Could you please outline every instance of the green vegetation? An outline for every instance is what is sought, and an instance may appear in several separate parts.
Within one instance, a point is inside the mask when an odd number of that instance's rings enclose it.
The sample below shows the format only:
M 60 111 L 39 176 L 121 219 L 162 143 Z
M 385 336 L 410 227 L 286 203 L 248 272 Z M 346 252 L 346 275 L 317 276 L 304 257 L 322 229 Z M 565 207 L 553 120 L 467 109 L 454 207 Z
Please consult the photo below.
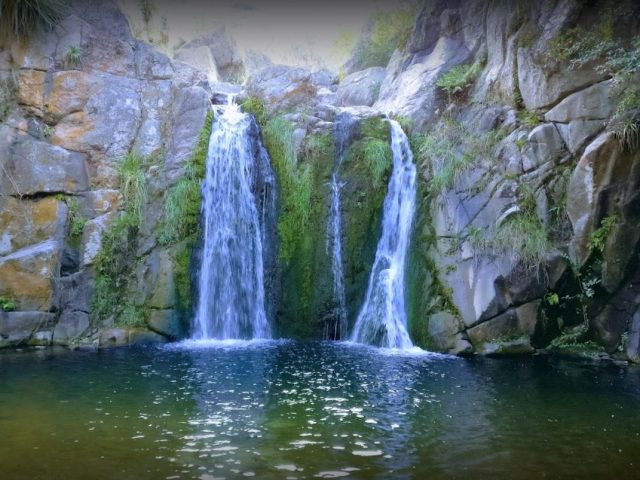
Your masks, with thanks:
M 54 130 L 50 125 L 44 125 L 42 129 L 42 134 L 45 139 L 49 139 L 52 135 Z
M 281 117 L 276 117 L 267 121 L 262 132 L 265 145 L 270 154 L 272 162 L 278 178 L 280 189 L 281 211 L 278 224 L 278 229 L 280 237 L 280 259 L 287 264 L 294 255 L 299 239 L 305 232 L 309 224 L 313 178 L 313 165 L 299 163 L 294 148 L 292 125 Z
M 470 65 L 459 65 L 451 69 L 437 80 L 436 85 L 446 92 L 450 102 L 454 100 L 462 101 L 466 98 L 468 91 L 473 85 L 482 72 L 484 64 L 484 62 L 478 61 Z
M 266 123 L 267 119 L 266 110 L 264 103 L 259 99 L 255 97 L 249 97 L 241 105 L 244 112 L 248 113 L 253 115 L 260 126 L 263 127 Z
M 144 159 L 135 153 L 130 153 L 124 158 L 119 166 L 119 173 L 124 201 L 124 211 L 120 213 L 110 228 L 103 234 L 101 249 L 95 259 L 96 278 L 94 295 L 91 305 L 91 317 L 94 322 L 114 316 L 116 324 L 121 325 L 135 326 L 144 324 L 144 317 L 133 318 L 131 314 L 133 306 L 126 302 L 127 291 L 133 272 L 133 267 L 136 263 L 136 252 L 138 241 L 138 233 L 143 217 L 147 194 Z
M 504 133 L 496 130 L 479 135 L 464 125 L 454 120 L 444 118 L 430 129 L 428 134 L 413 137 L 411 142 L 416 160 L 423 164 L 423 169 L 428 168 L 431 174 L 431 179 L 429 183 L 429 190 L 431 194 L 437 194 L 444 190 L 452 188 L 463 172 L 483 158 L 490 158 L 494 155 L 496 147 L 503 137 Z
M 124 197 L 127 208 L 127 214 L 132 215 L 137 225 L 141 224 L 144 214 L 144 210 L 147 197 L 147 186 L 146 173 L 143 168 L 144 160 L 139 154 L 133 152 L 128 154 L 120 164 L 118 170 L 121 186 L 121 190 Z
M 64 0 L 5 0 L 0 3 L 0 32 L 6 35 L 11 34 L 18 37 L 26 37 L 32 34 L 39 29 L 52 29 L 60 20 L 64 13 L 66 6 Z
M 588 243 L 588 247 L 590 251 L 602 253 L 604 249 L 606 241 L 609 236 L 618 222 L 618 218 L 617 215 L 611 215 L 604 218 L 603 219 L 599 228 L 594 231 L 591 236 Z
M 640 147 L 640 36 L 628 41 L 616 38 L 614 34 L 616 24 L 625 12 L 609 10 L 594 30 L 587 31 L 579 27 L 564 32 L 551 41 L 550 58 L 558 58 L 569 62 L 571 68 L 581 68 L 592 65 L 598 73 L 612 76 L 619 98 L 617 107 L 608 128 L 616 135 L 622 147 L 636 152 Z
M 83 54 L 83 50 L 78 46 L 69 46 L 65 54 L 66 63 L 70 66 L 77 66 L 81 63 Z
M 90 309 L 91 317 L 94 322 L 106 319 L 113 315 L 119 325 L 119 317 L 127 307 L 125 303 L 127 288 L 131 279 L 132 269 L 136 262 L 135 253 L 137 246 L 137 237 L 139 225 L 135 216 L 128 212 L 122 212 L 114 222 L 110 229 L 103 234 L 101 249 L 95 260 L 95 267 L 97 274 L 95 282 L 95 290 Z
M 15 84 L 11 78 L 7 78 L 6 80 L 0 80 L 0 121 L 4 121 L 10 111 L 13 102 L 15 97 Z
M 12 299 L 5 297 L 0 296 L 0 310 L 6 312 L 10 312 L 15 311 L 16 307 L 15 303 Z
M 412 30 L 416 13 L 414 9 L 398 9 L 391 12 L 381 12 L 375 15 L 373 22 L 373 28 L 369 38 L 357 45 L 354 54 L 354 66 L 356 70 L 361 70 L 366 68 L 387 65 L 394 51 L 405 46 Z
M 392 158 L 392 154 L 389 142 L 389 125 L 383 120 L 376 118 L 363 120 L 361 124 L 361 134 L 360 139 L 351 144 L 345 153 L 345 157 L 348 162 L 356 162 L 365 166 L 371 178 L 373 186 L 377 189 L 382 187 L 385 180 L 391 169 Z
M 518 118 L 521 125 L 529 129 L 533 129 L 541 123 L 541 119 L 538 113 L 534 111 L 528 110 L 522 110 L 518 112 Z
M 535 211 L 529 210 L 512 215 L 499 226 L 494 236 L 488 242 L 496 253 L 510 254 L 530 269 L 535 269 L 542 263 L 546 254 L 552 249 L 547 230 Z
M 68 209 L 69 231 L 69 238 L 72 244 L 78 245 L 82 236 L 87 220 L 80 212 L 80 206 L 78 200 L 74 197 L 73 197 L 66 201 Z
M 193 249 L 200 235 L 199 222 L 201 206 L 201 184 L 205 174 L 206 160 L 213 121 L 213 112 L 210 112 L 201 131 L 195 148 L 191 158 L 185 169 L 184 176 L 165 194 L 164 217 L 158 232 L 158 240 L 160 244 L 173 246 L 172 258 L 174 262 L 176 290 L 179 308 L 185 311 L 189 309 L 192 303 L 191 286 L 189 274 Z
M 604 348 L 593 341 L 588 339 L 588 326 L 583 324 L 573 327 L 564 329 L 560 335 L 552 340 L 548 348 L 549 351 L 589 358 L 597 358 L 605 352 Z

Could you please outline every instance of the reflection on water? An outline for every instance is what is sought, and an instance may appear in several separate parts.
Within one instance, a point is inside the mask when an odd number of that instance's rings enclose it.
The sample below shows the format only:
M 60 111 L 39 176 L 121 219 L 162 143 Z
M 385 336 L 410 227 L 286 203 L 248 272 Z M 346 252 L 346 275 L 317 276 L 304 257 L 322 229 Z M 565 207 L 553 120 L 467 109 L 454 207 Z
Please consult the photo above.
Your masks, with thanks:
M 47 351 L 0 353 L 0 464 L 3 478 L 115 478 L 210 479 L 219 478 L 416 478 L 597 478 L 626 477 L 638 468 L 637 453 L 640 449 L 640 371 L 557 359 L 533 358 L 514 360 L 461 359 L 423 354 L 402 355 L 349 344 L 277 342 L 185 343 L 162 348 L 126 349 L 89 353 Z

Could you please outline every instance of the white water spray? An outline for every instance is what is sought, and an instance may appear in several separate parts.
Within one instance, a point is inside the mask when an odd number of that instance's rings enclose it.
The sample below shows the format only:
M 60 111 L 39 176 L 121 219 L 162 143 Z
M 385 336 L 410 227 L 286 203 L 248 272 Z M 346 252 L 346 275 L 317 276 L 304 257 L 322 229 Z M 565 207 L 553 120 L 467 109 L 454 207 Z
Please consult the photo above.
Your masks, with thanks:
M 244 113 L 230 100 L 227 106 L 219 107 L 213 124 L 206 164 L 206 176 L 203 186 L 203 216 L 204 242 L 198 286 L 199 300 L 193 324 L 192 339 L 236 339 L 271 338 L 271 333 L 265 308 L 264 267 L 263 256 L 265 248 L 264 212 L 259 209 L 274 208 L 273 203 L 257 196 L 256 185 L 261 175 L 269 177 L 262 183 L 269 183 L 273 188 L 274 177 L 264 149 L 251 134 L 251 128 L 255 128 L 252 117 Z
M 412 225 L 416 207 L 416 171 L 408 139 L 397 122 L 390 120 L 393 167 L 384 206 L 382 234 L 378 244 L 375 258 L 370 277 L 364 304 L 358 316 L 351 339 L 356 342 L 375 345 L 386 348 L 407 349 L 414 347 L 407 331 L 407 318 L 405 306 L 405 266 Z

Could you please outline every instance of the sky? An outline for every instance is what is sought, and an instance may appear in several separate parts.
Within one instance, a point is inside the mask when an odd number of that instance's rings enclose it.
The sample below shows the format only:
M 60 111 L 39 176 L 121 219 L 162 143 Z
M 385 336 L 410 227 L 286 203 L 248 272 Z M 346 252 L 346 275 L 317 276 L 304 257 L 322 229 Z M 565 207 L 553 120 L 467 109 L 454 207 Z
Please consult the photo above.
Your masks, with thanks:
M 273 62 L 315 68 L 326 67 L 336 71 L 349 55 L 345 48 L 338 51 L 335 47 L 338 38 L 347 39 L 352 43 L 374 12 L 398 8 L 406 4 L 403 0 L 326 0 L 319 2 L 254 1 L 194 0 L 150 0 L 152 16 L 146 31 L 141 8 L 142 0 L 120 0 L 136 36 L 148 40 L 150 35 L 154 43 L 167 53 L 171 55 L 174 47 L 182 41 L 188 41 L 224 25 L 236 42 L 240 51 L 253 50 L 265 53 Z M 162 32 L 164 32 L 166 43 L 158 45 Z

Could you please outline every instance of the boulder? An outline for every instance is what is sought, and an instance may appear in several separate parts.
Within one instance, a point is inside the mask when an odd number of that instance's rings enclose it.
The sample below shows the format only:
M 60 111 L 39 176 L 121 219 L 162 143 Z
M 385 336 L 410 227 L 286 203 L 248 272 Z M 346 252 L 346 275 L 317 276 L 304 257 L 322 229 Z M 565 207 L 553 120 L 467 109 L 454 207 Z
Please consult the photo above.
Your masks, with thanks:
M 603 266 L 602 285 L 611 293 L 619 286 L 632 259 L 640 236 L 640 206 L 640 152 L 631 153 L 620 148 L 620 144 L 613 134 L 606 132 L 599 136 L 587 147 L 571 177 L 568 189 L 567 212 L 572 224 L 574 233 L 571 243 L 571 253 L 578 265 L 582 265 L 590 255 L 589 243 L 595 230 L 600 227 L 604 218 L 613 216 L 616 220 L 606 240 L 602 254 L 604 262 Z
M 88 221 L 84 227 L 82 238 L 82 248 L 81 246 L 82 255 L 81 264 L 85 267 L 92 265 L 102 246 L 102 236 L 107 229 L 111 227 L 115 219 L 116 213 L 112 212 L 100 216 Z
M 311 73 L 311 82 L 319 87 L 323 87 L 330 88 L 334 86 L 338 83 L 338 77 L 335 73 L 328 69 L 324 68 Z
M 612 91 L 612 81 L 605 81 L 594 85 L 568 96 L 556 106 L 545 114 L 545 120 L 556 123 L 560 134 L 572 154 L 583 148 L 585 142 L 603 129 L 612 113 L 615 102 Z
M 427 321 L 427 332 L 429 340 L 428 346 L 436 351 L 447 353 L 457 349 L 460 338 L 459 333 L 461 329 L 461 323 L 459 319 L 450 313 L 444 312 L 440 312 L 430 316 Z
M 346 106 L 355 106 L 359 105 L 372 106 L 377 100 L 382 82 L 386 75 L 386 70 L 381 67 L 373 67 L 362 71 L 354 73 L 344 78 L 338 87 L 337 94 L 337 100 L 339 105 Z
M 431 53 L 420 62 L 412 64 L 404 70 L 399 70 L 395 75 L 392 69 L 387 75 L 381 86 L 379 98 L 373 106 L 380 111 L 408 118 L 418 131 L 435 118 L 444 98 L 436 85 L 438 78 L 454 67 L 470 60 L 471 56 L 462 39 L 455 37 L 441 37 Z
M 37 329 L 50 327 L 54 318 L 53 314 L 41 312 L 24 311 L 18 312 L 4 312 L 0 311 L 0 347 L 14 346 L 26 344 Z
M 165 162 L 166 173 L 170 184 L 174 182 L 182 175 L 184 166 L 192 156 L 201 131 L 211 107 L 207 92 L 202 87 L 195 87 L 174 89 L 173 95 L 170 125 L 171 125 L 171 134 L 168 140 Z
M 244 55 L 243 61 L 245 69 L 246 75 L 250 76 L 256 73 L 265 68 L 270 67 L 274 65 L 270 58 L 266 55 L 264 53 L 253 50 L 248 50 Z
M 194 46 L 190 47 L 184 46 L 177 51 L 174 58 L 203 72 L 206 74 L 209 80 L 214 82 L 219 80 L 216 64 L 209 47 L 203 45 L 201 46 Z
M 625 346 L 625 352 L 629 360 L 635 363 L 640 363 L 640 309 L 637 309 L 633 316 L 631 325 L 629 327 L 629 334 L 627 342 Z
M 89 211 L 83 212 L 87 217 L 92 218 L 108 213 L 116 212 L 121 207 L 123 200 L 122 194 L 119 190 L 111 189 L 100 189 L 83 193 L 81 195 L 85 200 Z
M 596 72 L 592 65 L 585 65 L 579 68 L 569 68 L 569 60 L 560 60 L 550 54 L 553 41 L 574 26 L 584 7 L 583 2 L 576 2 L 572 0 L 555 1 L 543 0 L 532 6 L 528 28 L 532 38 L 527 41 L 521 41 L 517 53 L 517 76 L 523 102 L 528 111 L 552 107 L 569 95 L 606 78 L 607 74 Z
M 95 76 L 85 72 L 79 71 L 64 71 L 52 73 L 52 83 L 46 96 L 46 108 L 44 112 L 44 116 L 47 121 L 51 123 L 57 123 L 63 118 L 75 112 L 82 111 L 95 91 L 99 84 L 99 79 Z
M 147 345 L 163 343 L 167 343 L 167 338 L 157 333 L 146 330 L 138 329 L 134 329 L 129 332 L 129 345 Z
M 148 323 L 150 329 L 170 339 L 174 340 L 183 337 L 186 333 L 179 316 L 175 310 L 151 310 L 147 323 Z
M 547 123 L 534 128 L 529 135 L 528 140 L 522 151 L 523 161 L 522 165 L 525 172 L 533 170 L 548 162 L 556 163 L 562 158 L 565 153 L 565 147 L 562 139 L 555 125 L 551 123 Z
M 4 173 L 0 179 L 0 195 L 33 195 L 43 193 L 77 193 L 88 189 L 88 175 L 84 156 L 76 152 L 72 152 L 8 128 L 0 128 L 0 167 Z
M 42 115 L 45 101 L 44 99 L 45 81 L 46 72 L 40 70 L 26 69 L 18 72 L 16 99 L 19 104 L 24 106 L 37 115 Z
M 511 341 L 515 337 L 525 337 L 530 338 L 534 332 L 538 317 L 538 312 L 540 305 L 540 301 L 535 301 L 507 311 L 490 320 L 484 322 L 466 331 L 474 346 L 478 347 L 485 343 L 495 342 L 497 340 L 507 340 Z
M 182 46 L 176 53 L 176 59 L 190 63 L 185 58 L 197 60 L 197 56 L 204 57 L 209 56 L 219 79 L 226 82 L 241 83 L 244 72 L 244 67 L 242 58 L 238 50 L 234 39 L 227 33 L 225 28 L 221 27 L 212 33 L 202 36 L 191 41 Z
M 312 103 L 318 88 L 312 83 L 310 71 L 304 69 L 282 65 L 275 65 L 261 69 L 247 79 L 247 95 L 263 99 L 269 113 L 272 114 L 303 105 Z
M 54 240 L 50 240 L 27 247 L 0 258 L 0 296 L 15 299 L 18 310 L 39 311 L 50 311 L 57 307 L 58 301 L 56 288 L 60 265 L 60 243 Z
M 64 202 L 58 200 L 52 196 L 37 200 L 19 200 L 13 197 L 5 196 L 0 196 L 0 258 L 12 252 L 52 239 L 62 240 L 67 222 L 67 208 Z
M 87 331 L 90 325 L 88 313 L 79 311 L 64 311 L 60 317 L 55 327 L 53 334 L 53 343 L 57 345 L 68 345 Z
M 124 328 L 108 328 L 100 331 L 99 336 L 99 348 L 107 348 L 123 346 L 128 345 L 129 341 L 129 331 Z
M 136 272 L 138 291 L 135 292 L 136 298 L 136 304 L 145 305 L 151 308 L 156 309 L 164 310 L 173 308 L 176 302 L 176 287 L 174 279 L 174 263 L 169 253 L 166 249 L 155 249 L 151 253 L 140 265 Z

